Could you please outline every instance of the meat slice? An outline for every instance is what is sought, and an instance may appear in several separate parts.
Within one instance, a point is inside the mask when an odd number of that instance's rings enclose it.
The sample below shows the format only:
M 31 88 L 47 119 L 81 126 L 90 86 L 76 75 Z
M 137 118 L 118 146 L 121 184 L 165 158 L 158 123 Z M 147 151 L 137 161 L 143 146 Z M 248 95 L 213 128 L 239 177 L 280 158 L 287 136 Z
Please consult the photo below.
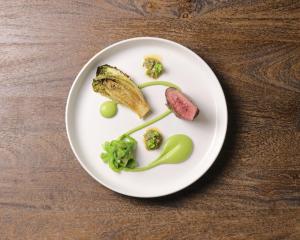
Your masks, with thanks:
M 198 115 L 199 111 L 198 107 L 184 94 L 179 90 L 171 87 L 166 89 L 165 94 L 167 100 L 167 104 L 171 110 L 175 113 L 176 116 L 182 119 L 191 121 L 194 120 L 197 115 Z

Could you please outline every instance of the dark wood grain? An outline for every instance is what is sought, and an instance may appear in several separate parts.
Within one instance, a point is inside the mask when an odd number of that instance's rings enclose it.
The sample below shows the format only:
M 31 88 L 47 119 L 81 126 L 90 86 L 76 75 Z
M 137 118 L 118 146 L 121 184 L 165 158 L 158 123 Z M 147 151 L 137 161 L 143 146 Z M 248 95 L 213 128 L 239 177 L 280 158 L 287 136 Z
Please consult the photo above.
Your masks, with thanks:
M 300 2 L 291 0 L 241 1 L 224 0 L 162 1 L 153 0 L 59 1 L 12 1 L 0 1 L 0 205 L 0 239 L 240 239 L 300 239 Z M 76 161 L 67 141 L 64 123 L 64 113 L 67 94 L 76 75 L 86 61 L 105 46 L 122 39 L 146 35 L 162 37 L 176 41 L 192 49 L 209 63 L 217 75 L 224 89 L 229 109 L 229 126 L 225 144 L 215 164 L 201 179 L 188 188 L 173 195 L 157 199 L 135 199 L 119 195 L 105 188 L 89 177 Z

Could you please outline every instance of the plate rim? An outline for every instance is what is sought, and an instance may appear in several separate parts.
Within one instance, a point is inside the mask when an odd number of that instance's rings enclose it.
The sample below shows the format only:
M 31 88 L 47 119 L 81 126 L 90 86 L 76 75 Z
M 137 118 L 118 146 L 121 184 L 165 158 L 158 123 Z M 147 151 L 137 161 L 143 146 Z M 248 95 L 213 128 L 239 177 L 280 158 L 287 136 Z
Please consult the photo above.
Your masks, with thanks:
M 188 187 L 201 178 L 211 167 L 216 160 L 224 144 L 225 139 L 227 134 L 228 122 L 228 109 L 225 95 L 222 87 L 219 80 L 211 68 L 200 56 L 190 49 L 179 43 L 167 39 L 156 37 L 135 37 L 116 42 L 104 48 L 98 52 L 91 58 L 87 61 L 76 76 L 70 88 L 67 99 L 65 110 L 65 124 L 67 136 L 69 143 L 73 153 L 83 169 L 95 180 L 102 185 L 111 190 L 120 194 L 132 197 L 141 198 L 153 198 L 165 196 L 173 194 L 184 189 Z M 68 122 L 69 122 L 70 101 L 72 93 L 74 90 L 75 86 L 83 72 L 90 64 L 96 58 L 100 55 L 112 48 L 119 45 L 127 43 L 133 41 L 138 41 L 141 40 L 151 40 L 164 42 L 180 48 L 185 50 L 199 59 L 211 72 L 217 81 L 216 83 L 222 95 L 221 97 L 223 101 L 225 109 L 224 110 L 224 115 L 225 119 L 224 125 L 224 129 L 222 129 L 222 138 L 219 145 L 216 150 L 212 152 L 212 157 L 213 159 L 204 171 L 200 174 L 195 177 L 190 181 L 174 190 L 165 193 L 159 194 L 146 195 L 140 194 L 131 194 L 116 188 L 105 183 L 97 178 L 85 165 L 80 159 L 71 140 L 69 126 Z

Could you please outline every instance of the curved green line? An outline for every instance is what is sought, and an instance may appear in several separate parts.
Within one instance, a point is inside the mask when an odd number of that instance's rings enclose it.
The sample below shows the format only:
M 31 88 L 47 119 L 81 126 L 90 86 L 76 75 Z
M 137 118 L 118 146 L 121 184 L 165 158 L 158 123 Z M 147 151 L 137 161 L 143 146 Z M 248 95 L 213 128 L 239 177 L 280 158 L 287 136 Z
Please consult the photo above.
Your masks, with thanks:
M 164 81 L 149 81 L 151 82 L 146 82 L 138 85 L 139 88 L 141 89 L 149 86 L 160 85 L 169 87 L 173 87 L 180 90 L 179 86 L 176 85 L 170 82 Z
M 149 126 L 162 119 L 169 115 L 171 112 L 172 114 L 172 110 L 169 109 L 160 115 L 154 118 L 153 119 L 146 122 L 130 130 L 123 135 L 129 135 L 146 127 Z

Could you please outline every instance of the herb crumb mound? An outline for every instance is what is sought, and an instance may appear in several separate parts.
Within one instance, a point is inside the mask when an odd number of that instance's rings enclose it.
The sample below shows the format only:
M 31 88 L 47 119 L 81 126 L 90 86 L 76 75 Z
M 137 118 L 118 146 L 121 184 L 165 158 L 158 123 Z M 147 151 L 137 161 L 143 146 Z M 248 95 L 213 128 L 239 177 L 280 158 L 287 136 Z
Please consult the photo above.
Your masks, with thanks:
M 145 57 L 143 65 L 146 69 L 146 75 L 147 75 L 152 78 L 157 79 L 162 73 L 164 69 L 162 64 L 159 59 L 152 57 Z
M 144 140 L 145 146 L 147 150 L 154 150 L 159 148 L 162 142 L 162 136 L 160 132 L 156 129 L 148 129 L 144 135 Z

